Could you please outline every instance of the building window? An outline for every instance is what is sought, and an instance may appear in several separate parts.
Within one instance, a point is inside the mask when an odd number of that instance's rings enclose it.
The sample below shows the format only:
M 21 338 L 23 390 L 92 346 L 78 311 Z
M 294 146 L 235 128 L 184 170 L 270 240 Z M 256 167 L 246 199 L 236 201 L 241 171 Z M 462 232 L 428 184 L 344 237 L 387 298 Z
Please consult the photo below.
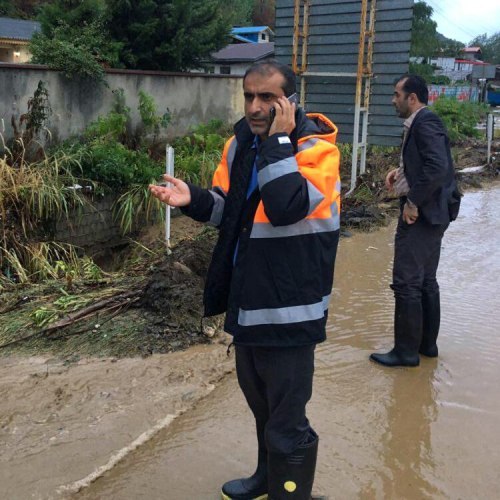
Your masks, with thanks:
M 266 35 L 265 33 L 261 33 L 261 39 L 262 41 L 266 41 Z
M 229 66 L 221 66 L 220 69 L 220 74 L 229 75 L 231 74 L 231 67 Z

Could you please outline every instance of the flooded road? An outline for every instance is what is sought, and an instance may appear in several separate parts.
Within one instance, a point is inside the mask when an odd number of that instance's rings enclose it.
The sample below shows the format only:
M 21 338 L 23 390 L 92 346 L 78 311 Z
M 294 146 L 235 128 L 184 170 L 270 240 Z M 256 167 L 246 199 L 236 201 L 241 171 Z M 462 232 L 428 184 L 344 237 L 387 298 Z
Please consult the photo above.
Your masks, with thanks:
M 310 420 L 321 437 L 315 491 L 329 495 L 329 499 L 415 499 L 437 498 L 460 499 L 498 499 L 500 486 L 500 298 L 498 280 L 500 276 L 500 183 L 481 191 L 466 193 L 460 215 L 445 235 L 438 277 L 441 286 L 443 319 L 439 341 L 440 355 L 438 359 L 422 358 L 420 368 L 388 369 L 369 362 L 367 357 L 373 351 L 392 347 L 393 296 L 390 288 L 394 225 L 371 234 L 361 234 L 341 241 L 330 313 L 327 342 L 318 346 L 314 395 L 308 407 Z M 253 471 L 256 455 L 252 418 L 232 374 L 193 410 L 177 419 L 170 427 L 130 455 L 109 473 L 75 496 L 79 499 L 218 499 L 221 483 Z
M 443 319 L 439 341 L 440 357 L 436 359 L 423 358 L 419 368 L 390 369 L 368 362 L 371 351 L 392 347 L 393 296 L 390 288 L 394 225 L 376 232 L 341 240 L 328 329 L 328 341 L 318 347 L 314 395 L 308 407 L 309 418 L 321 437 L 315 491 L 329 495 L 330 499 L 417 499 L 434 498 L 465 499 L 496 499 L 500 497 L 500 391 L 498 387 L 500 372 L 500 298 L 498 282 L 500 275 L 500 183 L 485 190 L 466 194 L 460 216 L 446 233 L 438 276 L 441 286 Z M 253 471 L 256 454 L 252 420 L 233 374 L 192 411 L 176 420 L 172 426 L 135 452 L 109 473 L 78 494 L 75 498 L 138 499 L 218 499 L 222 482 Z

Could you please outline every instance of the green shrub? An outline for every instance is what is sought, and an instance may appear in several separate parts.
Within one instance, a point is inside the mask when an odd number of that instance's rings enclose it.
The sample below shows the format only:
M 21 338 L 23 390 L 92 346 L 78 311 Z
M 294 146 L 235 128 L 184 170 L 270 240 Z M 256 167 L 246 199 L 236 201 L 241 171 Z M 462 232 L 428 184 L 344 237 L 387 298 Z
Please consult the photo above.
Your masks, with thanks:
M 104 142 L 96 141 L 85 146 L 86 154 L 82 155 L 81 175 L 85 178 L 93 180 L 112 188 L 118 191 L 134 184 L 149 184 L 151 180 L 159 178 L 163 170 L 162 165 L 149 157 L 147 153 L 140 151 L 135 151 L 127 149 L 123 144 L 116 142 Z
M 128 117 L 126 115 L 117 113 L 112 111 L 107 115 L 103 117 L 99 116 L 96 121 L 92 122 L 87 128 L 85 132 L 86 138 L 90 140 L 97 139 L 101 139 L 121 142 L 125 136 Z
M 201 124 L 194 128 L 192 134 L 176 140 L 172 145 L 175 150 L 175 176 L 187 181 L 206 187 L 210 186 L 213 174 L 221 158 L 222 151 L 226 139 L 229 134 L 222 121 L 218 120 L 213 120 L 205 124 Z
M 451 79 L 445 75 L 433 75 L 430 79 L 429 83 L 431 84 L 438 85 L 447 85 L 451 84 Z
M 464 139 L 468 137 L 478 137 L 480 134 L 476 127 L 477 123 L 484 117 L 487 110 L 487 105 L 468 102 L 460 102 L 453 98 L 444 96 L 440 96 L 433 105 L 433 109 L 442 119 L 448 132 L 450 139 L 453 142 Z

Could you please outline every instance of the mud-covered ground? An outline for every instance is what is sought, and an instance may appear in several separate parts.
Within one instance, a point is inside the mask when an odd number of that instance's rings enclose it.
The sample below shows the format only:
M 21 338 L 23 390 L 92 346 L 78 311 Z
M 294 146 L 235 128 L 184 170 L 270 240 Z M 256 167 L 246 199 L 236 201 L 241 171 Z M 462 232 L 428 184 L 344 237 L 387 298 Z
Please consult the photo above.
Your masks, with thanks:
M 119 257 L 122 265 L 119 270 L 105 274 L 102 279 L 91 282 L 75 281 L 69 290 L 64 282 L 51 282 L 34 286 L 15 286 L 3 288 L 0 299 L 0 354 L 53 355 L 73 362 L 85 356 L 144 356 L 181 350 L 195 344 L 209 343 L 221 337 L 222 317 L 201 321 L 204 278 L 216 238 L 216 232 L 182 216 L 172 218 L 172 251 L 167 253 L 163 240 L 163 228 L 159 226 L 146 228 L 140 237 L 140 244 Z M 398 212 L 398 200 L 390 197 L 384 187 L 385 173 L 399 164 L 399 148 L 374 148 L 367 161 L 366 173 L 358 179 L 356 190 L 342 200 L 342 235 L 349 236 L 351 230 L 369 230 L 385 224 Z M 453 155 L 461 188 L 477 187 L 497 176 L 500 166 L 500 140 L 493 145 L 493 160 L 490 165 L 477 172 L 474 168 L 485 164 L 487 154 L 485 142 L 470 140 L 453 148 Z M 34 326 L 33 315 L 41 310 L 53 308 L 57 300 L 64 295 L 74 297 L 76 306 L 72 309 L 61 310 L 52 322 L 41 327 Z M 67 318 L 81 310 L 103 302 L 103 306 L 97 308 L 82 319 L 72 322 Z M 350 165 L 347 157 L 342 164 L 343 192 L 348 190 Z M 67 321 L 57 329 L 54 324 Z
M 162 241 L 162 228 L 148 230 L 149 243 L 156 249 L 155 253 L 132 254 L 128 264 L 118 272 L 107 273 L 104 278 L 95 282 L 74 281 L 68 290 L 64 282 L 51 282 L 35 286 L 13 286 L 3 291 L 0 303 L 0 354 L 11 354 L 15 353 L 31 355 L 50 354 L 75 361 L 84 356 L 142 356 L 184 349 L 194 344 L 207 343 L 217 334 L 221 318 L 206 319 L 201 326 L 203 284 L 216 236 L 215 231 L 210 231 L 184 217 L 173 218 L 176 237 L 172 251 L 167 253 Z M 34 327 L 33 316 L 39 310 L 53 308 L 59 298 L 70 295 L 83 306 L 76 310 L 61 311 L 53 321 L 40 328 Z M 54 328 L 59 323 L 64 322 L 76 313 L 100 303 L 104 304 L 82 319 Z
M 349 229 L 370 230 L 378 226 L 385 225 L 399 210 L 398 200 L 390 195 L 384 187 L 385 173 L 399 165 L 400 148 L 375 148 L 367 158 L 366 172 L 358 178 L 355 191 L 342 199 L 342 208 L 341 221 L 346 235 Z M 486 166 L 487 154 L 487 144 L 484 140 L 470 139 L 452 147 L 452 154 L 460 188 L 463 192 L 469 188 L 477 188 L 497 177 L 500 169 L 500 140 L 493 141 L 492 150 L 492 158 L 490 164 Z M 342 162 L 341 174 L 346 188 L 350 178 L 350 157 Z

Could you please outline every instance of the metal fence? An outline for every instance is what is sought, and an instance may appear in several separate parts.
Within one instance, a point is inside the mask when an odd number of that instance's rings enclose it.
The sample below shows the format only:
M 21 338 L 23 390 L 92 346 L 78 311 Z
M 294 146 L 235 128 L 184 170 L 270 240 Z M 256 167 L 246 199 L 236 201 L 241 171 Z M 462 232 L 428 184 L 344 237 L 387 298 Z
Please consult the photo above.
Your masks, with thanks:
M 435 102 L 439 96 L 444 96 L 452 98 L 462 102 L 466 101 L 475 102 L 479 102 L 479 90 L 477 87 L 469 86 L 456 86 L 434 85 L 428 85 L 429 93 L 429 103 L 431 104 Z

